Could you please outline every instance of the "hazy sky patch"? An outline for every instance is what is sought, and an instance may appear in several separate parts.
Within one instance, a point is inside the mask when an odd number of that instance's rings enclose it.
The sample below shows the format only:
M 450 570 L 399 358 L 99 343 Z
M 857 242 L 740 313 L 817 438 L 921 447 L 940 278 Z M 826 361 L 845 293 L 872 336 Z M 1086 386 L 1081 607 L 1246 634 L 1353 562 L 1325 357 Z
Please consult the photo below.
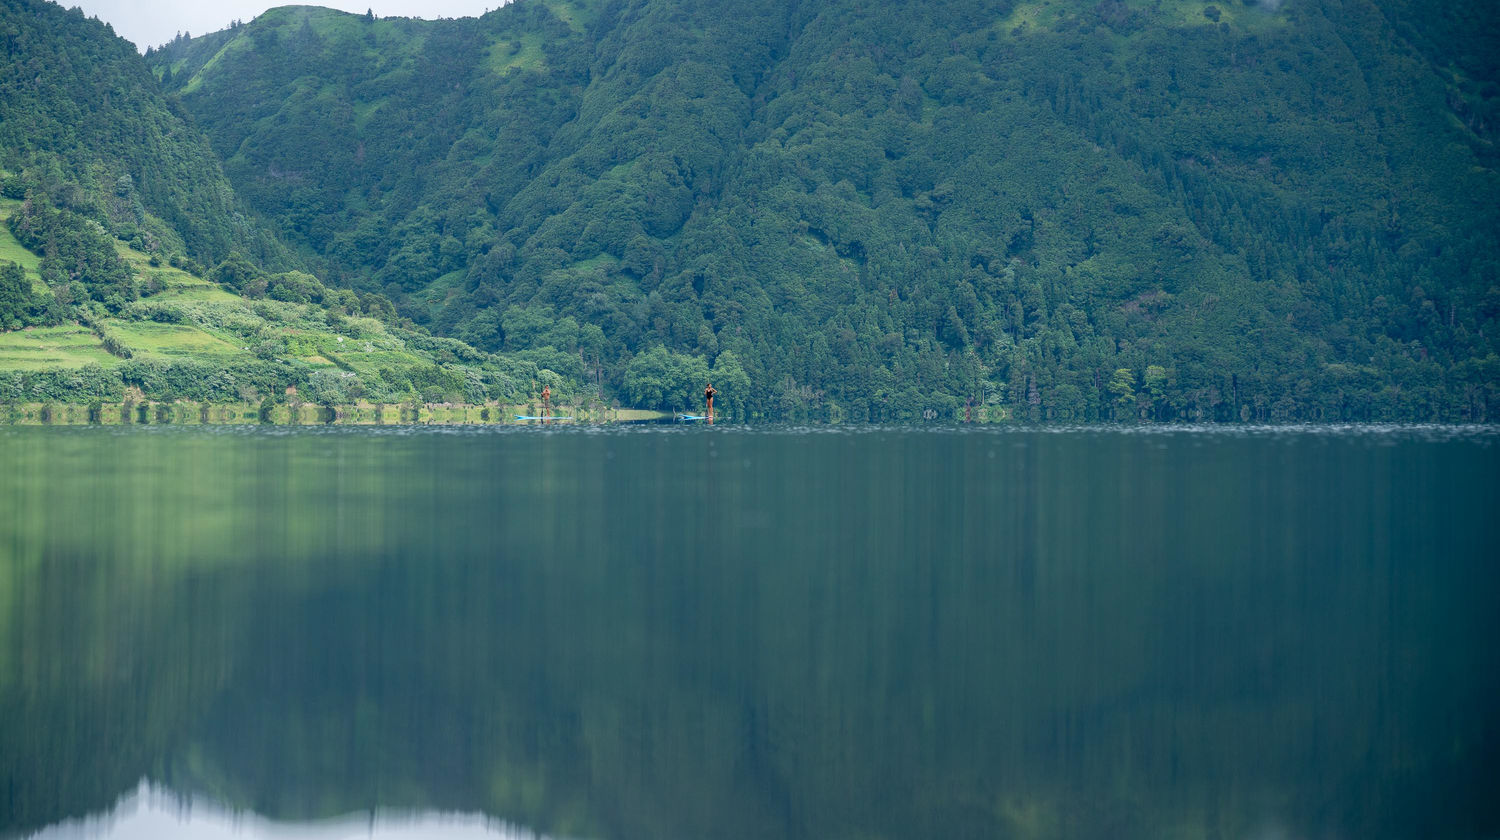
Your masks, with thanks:
M 157 46 L 172 40 L 180 31 L 200 35 L 225 28 L 234 20 L 249 21 L 268 9 L 296 3 L 256 0 L 152 0 L 61 0 L 65 7 L 81 7 L 85 13 L 110 23 L 117 34 L 133 42 L 143 51 L 149 46 Z M 427 18 L 476 16 L 504 4 L 502 0 L 324 0 L 302 4 L 323 6 L 361 13 L 369 9 L 379 16 L 403 16 Z

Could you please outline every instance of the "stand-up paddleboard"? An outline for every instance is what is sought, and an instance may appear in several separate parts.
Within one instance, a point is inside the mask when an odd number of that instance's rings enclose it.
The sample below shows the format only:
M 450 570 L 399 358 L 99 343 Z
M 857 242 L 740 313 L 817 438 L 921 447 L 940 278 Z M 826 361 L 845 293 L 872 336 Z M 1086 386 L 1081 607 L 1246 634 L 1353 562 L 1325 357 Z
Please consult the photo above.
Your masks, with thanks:
M 567 420 L 573 420 L 573 417 L 546 417 L 536 416 L 514 415 L 516 420 L 537 421 L 550 420 L 548 421 Z
M 680 414 L 676 416 L 679 421 L 694 421 L 707 420 L 706 416 Z

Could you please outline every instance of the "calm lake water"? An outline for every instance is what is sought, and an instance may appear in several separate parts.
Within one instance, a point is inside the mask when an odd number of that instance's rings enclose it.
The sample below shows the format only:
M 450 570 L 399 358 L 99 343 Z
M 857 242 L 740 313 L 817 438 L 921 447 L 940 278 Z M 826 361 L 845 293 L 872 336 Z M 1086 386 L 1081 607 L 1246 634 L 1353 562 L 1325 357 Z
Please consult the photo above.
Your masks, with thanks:
M 71 837 L 449 837 L 718 838 L 1491 838 L 1500 832 L 1500 433 L 1483 429 L 1045 431 L 719 429 L 0 429 L 0 836 Z

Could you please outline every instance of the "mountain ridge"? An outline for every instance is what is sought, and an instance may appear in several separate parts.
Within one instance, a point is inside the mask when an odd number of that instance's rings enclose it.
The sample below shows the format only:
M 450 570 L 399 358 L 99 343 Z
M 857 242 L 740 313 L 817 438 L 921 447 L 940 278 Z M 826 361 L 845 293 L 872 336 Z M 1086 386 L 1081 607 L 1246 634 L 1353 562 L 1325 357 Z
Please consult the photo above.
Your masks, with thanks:
M 413 330 L 381 295 L 329 287 L 303 269 L 309 264 L 270 234 L 221 173 L 219 161 L 191 117 L 163 97 L 143 58 L 103 23 L 39 0 L 5 0 L 0 5 L 0 47 L 9 59 L 0 70 L 0 329 L 0 404 L 89 403 L 150 400 L 226 403 L 297 400 L 332 405 L 359 402 L 459 402 L 522 401 L 536 382 L 549 383 L 560 397 L 581 393 L 578 384 L 532 363 L 479 351 L 461 342 Z
M 292 261 L 363 298 L 378 292 L 432 331 L 600 386 L 621 403 L 682 408 L 721 365 L 745 411 L 766 416 L 906 417 L 985 404 L 1034 420 L 1219 420 L 1488 419 L 1498 407 L 1500 160 L 1494 138 L 1500 87 L 1487 37 L 1500 31 L 1495 10 L 1473 2 L 1428 10 L 1406 0 L 1288 0 L 1280 4 L 1175 0 L 964 0 L 886 5 L 780 0 L 521 0 L 474 19 L 425 21 L 283 6 L 247 24 L 150 50 L 143 60 L 175 108 L 201 129 L 245 211 L 245 229 L 265 223 L 292 251 L 265 237 L 250 262 Z M 241 265 L 218 247 L 203 251 L 242 287 Z
M 450 46 L 446 67 L 402 68 L 393 56 L 353 50 L 374 23 L 351 14 L 311 36 L 274 17 L 246 25 L 232 66 L 192 64 L 192 44 L 169 45 L 151 59 L 195 80 L 181 101 L 209 130 L 238 188 L 341 281 L 382 290 L 431 328 L 491 349 L 577 354 L 623 392 L 631 360 L 659 346 L 685 361 L 731 349 L 750 373 L 756 406 L 769 411 L 841 404 L 864 416 L 972 401 L 1004 404 L 1034 417 L 1343 418 L 1392 414 L 1488 417 L 1494 400 L 1492 304 L 1497 161 L 1485 111 L 1495 99 L 1481 51 L 1438 73 L 1445 22 L 1423 23 L 1404 2 L 1169 3 L 943 2 L 868 9 L 852 3 L 562 2 L 523 0 L 470 21 L 401 22 Z M 272 162 L 349 158 L 365 156 L 315 203 L 274 185 Z M 276 81 L 280 96 L 238 97 L 261 109 L 260 122 L 240 120 L 226 79 Z M 347 147 L 328 158 L 275 132 L 287 125 Z M 313 206 L 334 229 L 309 237 L 290 222 Z M 1495 30 L 1494 14 L 1463 3 L 1450 15 Z M 334 126 L 324 115 L 343 106 L 361 117 Z M 326 107 L 309 110 L 314 78 Z M 406 60 L 431 46 L 407 42 Z

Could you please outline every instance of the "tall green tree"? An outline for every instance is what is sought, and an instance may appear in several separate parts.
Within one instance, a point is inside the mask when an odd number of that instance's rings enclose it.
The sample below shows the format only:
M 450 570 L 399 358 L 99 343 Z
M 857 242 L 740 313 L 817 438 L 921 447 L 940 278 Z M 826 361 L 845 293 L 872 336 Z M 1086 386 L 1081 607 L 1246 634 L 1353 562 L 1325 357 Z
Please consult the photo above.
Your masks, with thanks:
M 626 368 L 623 387 L 625 398 L 633 406 L 644 408 L 680 410 L 695 408 L 702 400 L 702 388 L 708 382 L 709 370 L 703 358 L 680 354 L 658 346 L 635 357 Z
M 0 262 L 0 330 L 15 330 L 26 324 L 29 319 L 33 298 L 30 282 L 21 266 L 13 262 Z

